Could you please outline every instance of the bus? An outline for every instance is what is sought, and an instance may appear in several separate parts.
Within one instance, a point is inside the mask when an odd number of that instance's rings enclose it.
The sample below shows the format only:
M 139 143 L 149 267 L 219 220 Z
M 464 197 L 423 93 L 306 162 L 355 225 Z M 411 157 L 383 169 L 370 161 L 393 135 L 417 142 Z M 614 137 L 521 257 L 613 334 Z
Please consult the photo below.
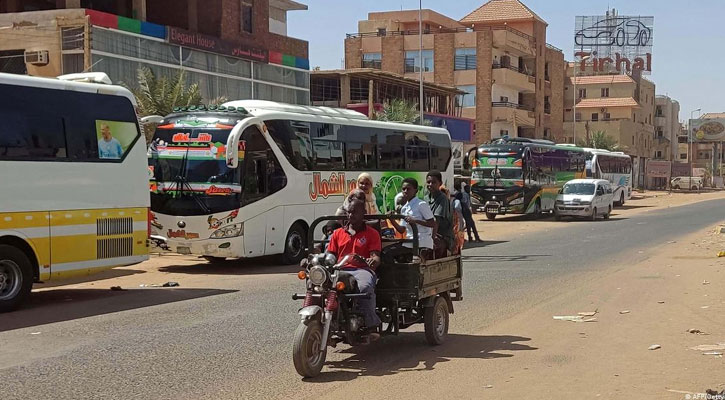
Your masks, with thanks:
M 543 212 L 553 211 L 557 193 L 564 183 L 573 179 L 586 177 L 587 153 L 583 148 L 558 145 L 551 141 L 522 138 L 502 138 L 470 150 L 464 161 L 465 166 L 471 169 L 471 201 L 474 209 L 484 211 L 488 219 L 493 220 L 497 215 L 514 214 L 531 214 L 537 216 Z
M 313 219 L 325 215 L 333 215 L 348 193 L 357 186 L 357 177 L 362 172 L 369 172 L 375 181 L 373 190 L 379 211 L 385 213 L 394 209 L 394 197 L 400 190 L 403 178 L 414 177 L 423 187 L 428 170 L 441 170 L 446 186 L 453 185 L 453 168 L 450 135 L 445 129 L 408 124 L 374 121 L 355 111 L 322 107 L 299 106 L 259 100 L 241 100 L 218 106 L 182 108 L 164 118 L 157 128 L 148 152 L 151 181 L 152 238 L 167 250 L 178 253 L 200 255 L 211 261 L 226 259 L 281 254 L 285 263 L 296 263 L 304 257 L 307 231 Z
M 601 149 L 586 149 L 589 154 L 587 164 L 587 177 L 607 180 L 611 183 L 613 191 L 614 205 L 619 206 L 624 205 L 625 201 L 630 199 L 633 190 L 632 181 L 632 158 L 622 152 L 612 152 Z
M 39 78 L 0 73 L 0 178 L 0 311 L 9 311 L 18 307 L 29 295 L 34 282 L 47 281 L 88 274 L 112 267 L 135 264 L 148 259 L 149 209 L 145 140 L 138 123 L 133 95 L 123 87 L 93 83 L 83 83 L 70 80 Z M 86 80 L 108 82 L 108 78 L 98 79 L 97 73 Z M 66 79 L 83 79 L 82 75 Z

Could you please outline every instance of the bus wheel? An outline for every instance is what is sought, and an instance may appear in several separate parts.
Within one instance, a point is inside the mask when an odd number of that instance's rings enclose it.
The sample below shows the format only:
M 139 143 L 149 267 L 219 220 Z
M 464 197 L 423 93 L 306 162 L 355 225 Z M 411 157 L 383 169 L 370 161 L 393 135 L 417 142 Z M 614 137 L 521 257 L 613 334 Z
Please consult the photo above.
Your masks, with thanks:
M 496 216 L 496 214 L 494 213 L 488 213 L 488 211 L 486 214 L 486 218 L 490 220 L 495 220 Z
M 618 206 L 623 206 L 624 204 L 624 192 L 620 193 L 620 197 L 618 201 L 615 201 L 615 205 Z
M 29 296 L 32 288 L 33 279 L 32 266 L 30 261 L 24 252 L 15 247 L 7 245 L 0 245 L 0 312 L 8 312 L 14 310 Z
M 289 231 L 285 240 L 285 249 L 283 255 L 283 262 L 286 264 L 298 264 L 305 256 L 306 231 L 300 222 L 293 224 Z

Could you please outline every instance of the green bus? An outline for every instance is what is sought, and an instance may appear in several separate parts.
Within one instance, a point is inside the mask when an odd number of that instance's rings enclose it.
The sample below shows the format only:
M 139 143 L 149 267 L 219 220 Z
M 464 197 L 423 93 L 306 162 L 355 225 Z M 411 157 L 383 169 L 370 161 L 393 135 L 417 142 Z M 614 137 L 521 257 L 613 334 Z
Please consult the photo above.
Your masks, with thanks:
M 569 180 L 586 177 L 586 170 L 590 167 L 592 154 L 584 149 L 568 145 L 558 145 L 551 141 L 522 138 L 502 138 L 479 146 L 470 150 L 464 161 L 464 166 L 471 169 L 471 201 L 474 211 L 484 211 L 487 218 L 493 220 L 497 215 L 514 214 L 530 214 L 537 216 L 544 212 L 552 212 L 559 189 Z

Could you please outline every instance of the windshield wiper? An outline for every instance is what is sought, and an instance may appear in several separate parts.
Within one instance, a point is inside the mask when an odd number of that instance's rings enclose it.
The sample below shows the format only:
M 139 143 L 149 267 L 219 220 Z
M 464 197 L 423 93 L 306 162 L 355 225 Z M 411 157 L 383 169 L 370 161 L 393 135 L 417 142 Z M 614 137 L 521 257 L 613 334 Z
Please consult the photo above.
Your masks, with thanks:
M 211 210 L 199 197 L 194 194 L 194 191 L 190 184 L 186 178 L 186 172 L 188 164 L 188 158 L 189 148 L 188 145 L 186 151 L 182 159 L 181 166 L 180 165 L 179 173 L 174 180 L 174 191 L 178 191 L 179 197 L 183 197 L 185 187 L 189 189 L 190 195 L 195 201 L 205 214 L 211 214 Z

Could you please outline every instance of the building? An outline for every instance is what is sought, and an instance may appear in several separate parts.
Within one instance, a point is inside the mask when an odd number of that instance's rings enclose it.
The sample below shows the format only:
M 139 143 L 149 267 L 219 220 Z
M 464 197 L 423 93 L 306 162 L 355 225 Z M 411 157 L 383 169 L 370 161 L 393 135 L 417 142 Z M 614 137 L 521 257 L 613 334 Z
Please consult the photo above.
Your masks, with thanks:
M 350 68 L 369 67 L 417 78 L 422 69 L 424 81 L 455 86 L 467 93 L 458 97 L 458 103 L 462 108 L 462 116 L 476 120 L 475 140 L 478 144 L 504 135 L 558 140 L 563 134 L 563 99 L 564 58 L 561 50 L 546 44 L 547 23 L 518 0 L 491 0 L 459 20 L 454 19 L 430 10 L 422 10 L 422 57 L 419 57 L 418 10 L 411 10 L 369 13 L 366 20 L 358 21 L 358 33 L 348 34 L 345 43 L 345 67 Z
M 596 132 L 603 132 L 616 140 L 620 151 L 632 156 L 635 179 L 633 185 L 641 187 L 645 185 L 645 168 L 646 160 L 652 157 L 655 147 L 654 122 L 655 100 L 655 84 L 639 75 L 592 75 L 589 70 L 580 71 L 580 64 L 569 63 L 566 73 L 564 125 L 564 130 L 567 142 L 572 143 L 586 139 Z M 572 106 L 576 96 L 576 107 Z M 578 76 L 574 77 L 575 69 Z
M 287 11 L 308 9 L 305 5 L 288 0 L 7 0 L 0 2 L 0 62 L 0 71 L 52 77 L 63 74 L 87 71 L 106 72 L 113 81 L 134 84 L 139 66 L 149 67 L 157 74 L 170 74 L 184 68 L 189 82 L 198 83 L 204 98 L 208 100 L 221 96 L 231 99 L 262 99 L 304 104 L 309 104 L 309 79 L 308 42 L 286 36 Z
M 677 101 L 667 96 L 661 95 L 656 95 L 655 102 L 655 140 L 652 158 L 658 160 L 677 161 L 678 157 L 678 145 L 677 147 L 678 136 L 681 132 L 682 126 L 679 120 L 680 105 Z

